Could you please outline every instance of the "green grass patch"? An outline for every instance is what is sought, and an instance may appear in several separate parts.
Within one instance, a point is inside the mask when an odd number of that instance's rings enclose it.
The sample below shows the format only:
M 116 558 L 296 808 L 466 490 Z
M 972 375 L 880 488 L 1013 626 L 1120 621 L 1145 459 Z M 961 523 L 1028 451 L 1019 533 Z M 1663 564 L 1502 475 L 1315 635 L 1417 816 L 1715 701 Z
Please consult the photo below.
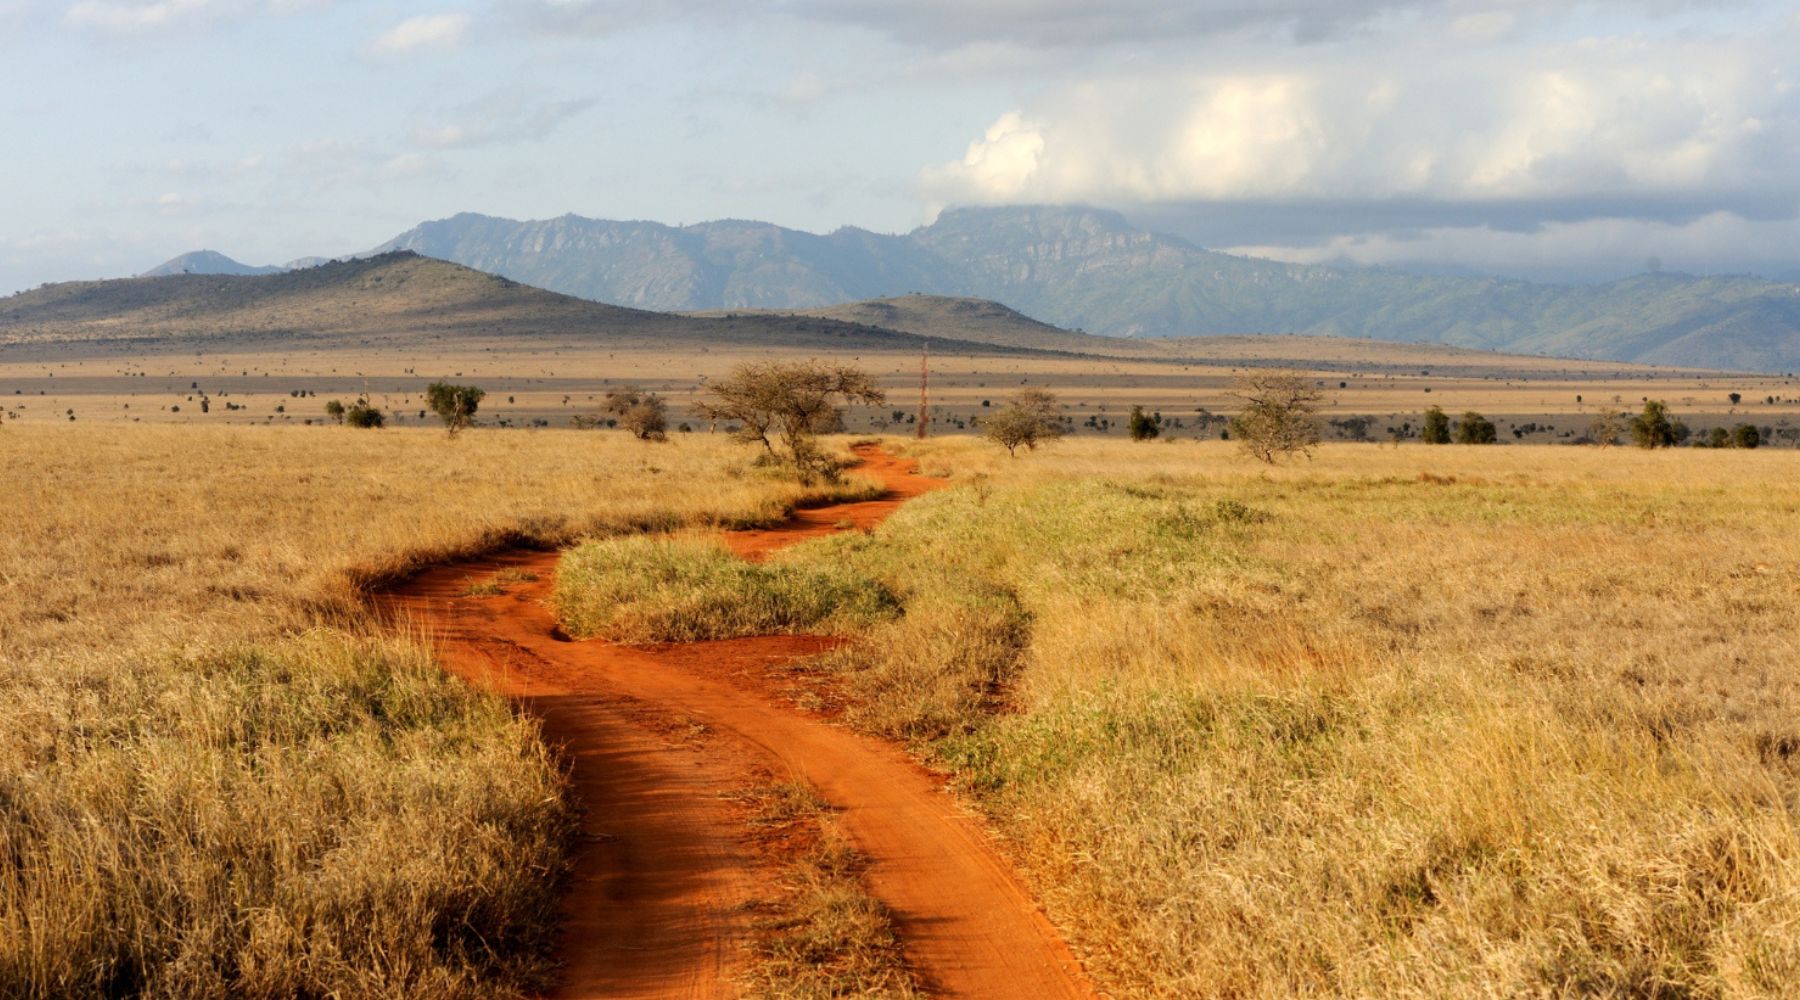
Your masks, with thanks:
M 763 634 L 846 631 L 893 618 L 901 610 L 896 595 L 876 580 L 837 565 L 810 565 L 789 561 L 755 564 L 742 561 L 713 540 L 694 536 L 636 536 L 589 542 L 566 554 L 559 570 L 554 599 L 558 617 L 566 629 L 578 637 L 637 643 L 691 641 Z

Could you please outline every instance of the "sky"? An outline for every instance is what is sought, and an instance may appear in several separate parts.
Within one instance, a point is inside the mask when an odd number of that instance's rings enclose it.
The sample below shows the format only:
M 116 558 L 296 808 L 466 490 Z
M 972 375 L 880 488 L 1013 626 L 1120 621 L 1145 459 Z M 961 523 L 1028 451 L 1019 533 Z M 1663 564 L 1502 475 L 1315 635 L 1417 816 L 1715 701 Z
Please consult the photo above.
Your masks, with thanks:
M 1135 222 L 1219 249 L 1289 260 L 1572 281 L 1603 280 L 1649 270 L 1800 275 L 1800 5 L 1788 2 L 1472 0 L 780 0 L 439 0 L 0 0 L 0 282 L 0 294 L 50 281 L 132 275 L 186 250 L 214 249 L 253 265 L 366 250 L 425 220 L 471 211 L 524 219 L 574 214 L 682 223 L 746 217 L 819 232 L 847 225 L 906 232 L 956 204 L 1085 204 L 1119 209 Z

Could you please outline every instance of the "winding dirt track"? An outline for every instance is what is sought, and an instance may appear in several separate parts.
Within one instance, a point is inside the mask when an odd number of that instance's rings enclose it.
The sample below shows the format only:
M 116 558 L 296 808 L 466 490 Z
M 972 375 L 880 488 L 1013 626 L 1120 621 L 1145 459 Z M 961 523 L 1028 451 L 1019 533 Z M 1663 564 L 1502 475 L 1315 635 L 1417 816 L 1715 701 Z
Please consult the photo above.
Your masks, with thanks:
M 519 550 L 429 570 L 378 600 L 400 626 L 421 629 L 437 643 L 443 664 L 458 675 L 516 698 L 542 719 L 545 734 L 569 759 L 585 837 L 564 902 L 563 977 L 552 997 L 721 997 L 735 994 L 731 976 L 744 958 L 752 905 L 770 891 L 770 863 L 748 838 L 731 794 L 768 775 L 805 778 L 837 809 L 839 826 L 870 861 L 865 878 L 895 919 L 909 965 L 930 995 L 979 998 L 1074 998 L 1095 996 L 1073 957 L 982 829 L 931 776 L 894 747 L 802 713 L 766 694 L 758 679 L 768 667 L 831 647 L 828 637 L 774 636 L 652 647 L 562 641 L 547 603 L 559 554 Z M 726 534 L 733 550 L 750 559 L 844 525 L 872 528 L 904 501 L 942 484 L 877 449 L 865 449 L 859 472 L 880 475 L 890 491 L 882 500 L 802 510 L 781 528 Z M 537 576 L 496 596 L 467 596 L 468 585 L 510 569 Z

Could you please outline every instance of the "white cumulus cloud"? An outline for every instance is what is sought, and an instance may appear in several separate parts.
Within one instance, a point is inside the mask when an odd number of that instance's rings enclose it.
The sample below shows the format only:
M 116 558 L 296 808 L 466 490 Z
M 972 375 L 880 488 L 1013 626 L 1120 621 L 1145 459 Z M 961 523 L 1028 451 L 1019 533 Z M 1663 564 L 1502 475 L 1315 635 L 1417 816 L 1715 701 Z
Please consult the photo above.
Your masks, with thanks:
M 383 55 L 406 55 L 420 50 L 452 48 L 462 42 L 471 23 L 470 15 L 463 12 L 444 13 L 414 16 L 401 21 L 372 41 L 369 48 L 374 52 Z
M 921 187 L 938 203 L 1072 202 L 1123 203 L 1277 200 L 1557 201 L 1624 198 L 1713 201 L 1726 208 L 1746 200 L 1800 206 L 1800 178 L 1789 167 L 1800 154 L 1800 69 L 1788 59 L 1800 31 L 1783 38 L 1653 42 L 1637 38 L 1581 41 L 1484 56 L 1452 51 L 1407 53 L 1385 65 L 1362 61 L 1299 60 L 1237 72 L 1153 71 L 1074 84 L 1003 115 L 956 160 L 925 169 Z

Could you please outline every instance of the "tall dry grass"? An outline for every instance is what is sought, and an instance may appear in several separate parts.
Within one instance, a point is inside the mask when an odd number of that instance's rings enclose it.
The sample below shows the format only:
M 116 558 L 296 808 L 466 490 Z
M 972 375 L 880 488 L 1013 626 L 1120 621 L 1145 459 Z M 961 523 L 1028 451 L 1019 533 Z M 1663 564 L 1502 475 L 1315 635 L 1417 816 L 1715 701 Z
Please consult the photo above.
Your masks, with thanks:
M 0 540 L 0 996 L 17 997 L 483 997 L 512 995 L 544 980 L 555 874 L 562 862 L 566 816 L 559 773 L 531 722 L 443 675 L 420 648 L 384 637 L 365 619 L 360 591 L 426 563 L 512 541 L 558 543 L 581 535 L 706 523 L 760 523 L 779 518 L 801 495 L 746 465 L 741 450 L 697 436 L 654 447 L 605 433 L 476 433 L 451 442 L 440 432 L 65 426 L 10 428 L 0 439 L 0 494 L 6 505 Z
M 990 500 L 950 495 L 894 532 L 933 545 L 957 522 L 996 557 L 1033 615 L 1033 633 L 1012 699 L 1021 712 L 984 720 L 936 748 L 996 810 L 1104 975 L 1124 992 L 1147 995 L 1495 995 L 1778 996 L 1800 990 L 1799 679 L 1800 548 L 1793 455 L 1522 448 L 1327 448 L 1317 461 L 1265 471 L 1210 446 L 1106 447 L 1074 442 L 1042 463 L 1003 463 L 949 444 L 940 461 L 993 477 Z
M 954 474 L 963 486 L 911 503 L 873 535 L 808 542 L 783 558 L 875 578 L 900 598 L 906 611 L 821 661 L 860 696 L 853 720 L 915 741 L 988 809 L 1099 979 L 1116 996 L 1788 996 L 1800 991 L 1800 620 L 1799 460 L 1789 453 L 1327 446 L 1314 461 L 1268 468 L 1215 444 L 1069 441 L 1016 462 L 971 440 L 917 445 L 927 470 Z

